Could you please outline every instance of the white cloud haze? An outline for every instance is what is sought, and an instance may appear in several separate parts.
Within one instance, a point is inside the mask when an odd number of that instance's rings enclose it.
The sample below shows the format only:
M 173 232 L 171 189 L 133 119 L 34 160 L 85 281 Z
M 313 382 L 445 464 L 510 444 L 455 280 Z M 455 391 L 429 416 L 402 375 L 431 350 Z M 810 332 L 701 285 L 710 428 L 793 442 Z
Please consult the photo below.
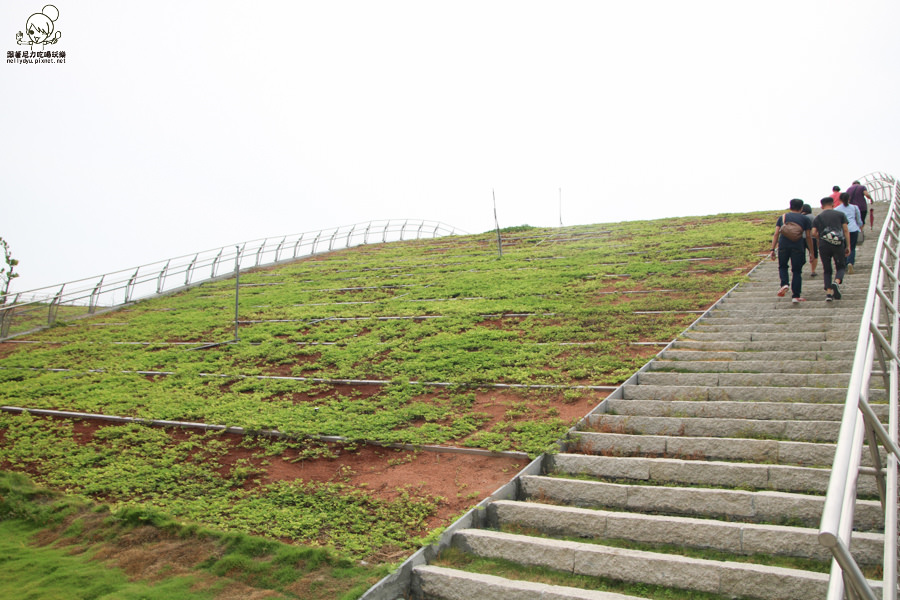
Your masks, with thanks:
M 565 225 L 780 208 L 795 196 L 814 204 L 834 186 L 879 169 L 900 176 L 900 80 L 898 76 L 900 4 L 895 1 L 766 0 L 750 3 L 711 1 L 408 1 L 206 0 L 131 2 L 54 0 L 59 12 L 57 49 L 67 51 L 66 64 L 0 64 L 0 231 L 21 263 L 15 292 L 247 240 L 387 218 L 432 219 L 475 233 L 493 227 L 491 191 L 495 189 L 500 226 L 559 224 L 559 188 Z M 47 0 L 16 0 L 0 4 L 0 51 L 18 50 L 14 36 Z

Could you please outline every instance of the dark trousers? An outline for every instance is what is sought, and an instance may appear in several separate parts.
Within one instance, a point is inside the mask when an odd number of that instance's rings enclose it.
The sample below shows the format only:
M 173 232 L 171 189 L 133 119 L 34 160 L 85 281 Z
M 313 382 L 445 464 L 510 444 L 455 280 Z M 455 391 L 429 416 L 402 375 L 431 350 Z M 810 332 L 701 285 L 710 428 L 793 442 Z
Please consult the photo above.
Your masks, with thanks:
M 784 246 L 779 245 L 778 253 L 779 271 L 781 285 L 783 286 L 791 284 L 792 297 L 801 297 L 802 281 L 801 270 L 806 261 L 806 247 L 799 245 Z M 788 277 L 788 263 L 790 260 L 792 278 L 789 283 Z
M 832 278 L 843 282 L 846 265 L 844 250 L 844 245 L 837 246 L 825 242 L 821 242 L 819 250 L 820 256 L 822 263 L 824 275 L 823 281 L 825 291 L 832 287 Z M 832 268 L 832 259 L 835 265 Z
M 846 263 L 851 265 L 855 264 L 856 249 L 858 241 L 859 231 L 854 232 L 849 232 L 850 236 L 850 245 L 851 251 L 850 255 L 846 258 Z

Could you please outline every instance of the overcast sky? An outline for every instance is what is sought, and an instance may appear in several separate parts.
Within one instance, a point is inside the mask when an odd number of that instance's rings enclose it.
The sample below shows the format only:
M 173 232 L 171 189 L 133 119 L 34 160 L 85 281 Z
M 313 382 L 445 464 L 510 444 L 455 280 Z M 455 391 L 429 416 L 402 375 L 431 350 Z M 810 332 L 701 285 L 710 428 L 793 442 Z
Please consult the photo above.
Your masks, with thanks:
M 900 175 L 900 2 L 893 0 L 723 1 L 526 1 L 158 0 L 146 2 L 52 0 L 59 13 L 54 25 L 61 38 L 45 49 L 66 52 L 65 64 L 0 64 L 0 232 L 20 262 L 16 292 L 248 240 L 388 218 L 434 219 L 475 234 L 493 228 L 492 189 L 496 194 L 499 225 L 558 225 L 561 216 L 566 225 L 785 207 L 792 196 L 812 202 L 874 170 Z M 15 39 L 47 0 L 4 0 L 0 5 L 0 51 L 30 50 Z

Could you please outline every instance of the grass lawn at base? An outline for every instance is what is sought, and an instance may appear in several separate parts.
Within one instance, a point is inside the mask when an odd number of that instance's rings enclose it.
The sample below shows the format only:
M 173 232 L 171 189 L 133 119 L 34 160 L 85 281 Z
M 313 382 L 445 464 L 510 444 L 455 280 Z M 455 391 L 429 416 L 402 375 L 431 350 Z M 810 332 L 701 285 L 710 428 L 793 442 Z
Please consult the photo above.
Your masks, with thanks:
M 164 599 L 301 598 L 310 600 L 355 599 L 388 572 L 389 566 L 371 567 L 342 557 L 325 549 L 294 546 L 241 534 L 230 534 L 177 523 L 161 514 L 136 508 L 110 512 L 107 508 L 37 488 L 23 475 L 0 472 L 0 585 L 0 597 L 8 599 L 63 600 L 98 599 Z

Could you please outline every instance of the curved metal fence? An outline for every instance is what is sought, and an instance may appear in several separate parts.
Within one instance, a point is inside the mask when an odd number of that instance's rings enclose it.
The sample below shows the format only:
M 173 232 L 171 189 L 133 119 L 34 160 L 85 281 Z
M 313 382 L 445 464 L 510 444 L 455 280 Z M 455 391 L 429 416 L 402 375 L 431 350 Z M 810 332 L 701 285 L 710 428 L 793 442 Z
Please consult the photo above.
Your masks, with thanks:
M 900 182 L 885 173 L 873 173 L 860 180 L 876 200 L 891 202 L 876 246 L 872 272 L 858 339 L 837 445 L 819 531 L 819 541 L 834 554 L 827 599 L 834 600 L 849 598 L 897 600 L 897 579 L 898 461 L 900 454 L 898 443 L 898 346 L 900 342 L 900 206 Z M 881 583 L 868 581 L 852 555 L 853 526 L 857 503 L 857 481 L 861 475 L 875 476 L 884 518 L 883 578 Z M 881 423 L 870 403 L 872 374 L 881 374 L 889 403 L 889 417 L 887 426 Z M 869 454 L 871 466 L 863 466 L 863 453 Z
M 385 220 L 367 222 L 310 232 L 259 239 L 176 257 L 140 266 L 0 297 L 0 339 L 54 324 L 57 319 L 69 319 L 95 313 L 98 309 L 112 308 L 140 299 L 173 292 L 200 283 L 234 275 L 236 271 L 288 261 L 325 252 L 366 244 L 439 237 L 466 233 L 440 222 L 419 220 Z

